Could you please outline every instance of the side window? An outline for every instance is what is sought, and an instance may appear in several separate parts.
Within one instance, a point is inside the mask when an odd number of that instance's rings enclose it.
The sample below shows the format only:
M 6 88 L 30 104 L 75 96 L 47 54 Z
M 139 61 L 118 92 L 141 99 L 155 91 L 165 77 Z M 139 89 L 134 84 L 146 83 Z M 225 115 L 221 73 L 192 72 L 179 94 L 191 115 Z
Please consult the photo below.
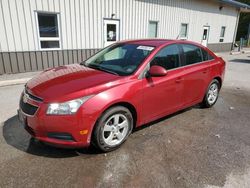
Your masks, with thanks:
M 202 56 L 201 49 L 197 46 L 188 44 L 184 44 L 182 45 L 184 57 L 185 63 L 185 65 L 189 65 L 197 63 L 202 62 Z
M 206 50 L 202 49 L 200 50 L 202 50 L 203 60 L 204 61 L 213 60 L 214 59 Z
M 177 45 L 171 45 L 164 48 L 158 52 L 151 62 L 150 66 L 156 65 L 164 67 L 166 70 L 170 70 L 179 67 L 180 60 L 179 55 L 179 49 Z

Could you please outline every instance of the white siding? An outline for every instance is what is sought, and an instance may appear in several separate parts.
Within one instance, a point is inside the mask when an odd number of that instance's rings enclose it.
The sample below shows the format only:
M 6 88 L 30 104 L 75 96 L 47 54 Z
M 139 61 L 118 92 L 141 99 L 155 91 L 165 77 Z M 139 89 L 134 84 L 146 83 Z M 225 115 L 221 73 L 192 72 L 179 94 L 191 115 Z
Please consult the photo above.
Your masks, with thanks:
M 10 51 L 15 51 L 16 49 L 16 42 L 14 37 L 12 25 L 14 25 L 10 22 L 12 22 L 10 11 L 9 5 L 9 1 L 7 0 L 2 0 L 1 2 L 0 0 L 2 6 L 1 7 L 1 11 L 3 15 L 4 23 L 6 24 L 2 25 L 5 27 L 4 35 L 5 34 L 9 48 Z M 4 43 L 2 46 L 2 51 L 8 50 L 3 47 L 5 47 Z M 1 42 L 2 44 L 2 41 Z
M 19 32 L 18 38 L 19 36 L 21 40 L 22 49 L 30 49 L 29 44 L 27 41 L 29 40 L 28 33 L 26 25 L 26 22 L 24 14 L 24 9 L 22 1 L 18 0 L 14 0 L 16 1 L 17 13 L 18 29 L 17 31 Z
M 4 50 L 7 51 L 9 51 L 7 50 L 9 49 L 7 36 L 6 32 L 5 21 L 4 15 L 5 16 L 3 12 L 3 4 L 1 0 L 0 2 L 0 27 L 1 25 L 0 30 L 0 51 Z
M 163 38 L 176 39 L 180 31 L 181 22 L 189 24 L 188 39 L 201 43 L 202 34 L 204 25 L 210 26 L 209 43 L 219 43 L 220 31 L 222 26 L 226 26 L 226 30 L 224 43 L 232 43 L 237 17 L 237 12 L 236 8 L 225 6 L 220 12 L 219 4 L 212 1 L 192 0 L 99 0 L 0 0 L 0 51 L 4 52 L 11 51 L 34 51 L 39 50 L 35 13 L 37 11 L 60 12 L 61 38 L 61 43 L 62 49 L 83 49 L 102 48 L 104 43 L 103 40 L 103 18 L 110 18 L 113 12 L 115 15 L 115 19 L 120 19 L 120 36 L 122 40 L 126 39 L 147 38 L 148 32 L 148 24 L 150 20 L 154 21 L 158 21 L 158 37 Z

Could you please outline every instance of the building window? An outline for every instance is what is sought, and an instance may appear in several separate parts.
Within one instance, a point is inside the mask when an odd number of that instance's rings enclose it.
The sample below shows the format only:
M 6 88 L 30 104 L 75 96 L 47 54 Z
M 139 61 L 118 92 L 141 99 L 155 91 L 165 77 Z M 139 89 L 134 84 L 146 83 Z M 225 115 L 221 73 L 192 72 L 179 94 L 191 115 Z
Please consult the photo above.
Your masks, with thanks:
M 223 26 L 221 28 L 220 38 L 220 42 L 224 42 L 224 39 L 226 28 L 227 27 Z
M 117 41 L 116 36 L 117 30 L 116 32 L 117 26 L 116 24 L 107 24 L 107 41 Z
M 58 14 L 46 13 L 37 13 L 38 28 L 38 32 L 39 42 L 40 49 L 59 49 L 61 45 L 60 44 L 59 20 L 59 16 Z
M 157 36 L 158 26 L 158 22 L 156 21 L 149 21 L 149 25 L 148 36 L 150 38 L 156 38 Z
M 188 24 L 184 23 L 181 24 L 180 34 L 181 35 L 179 35 L 181 39 L 187 39 L 188 35 Z

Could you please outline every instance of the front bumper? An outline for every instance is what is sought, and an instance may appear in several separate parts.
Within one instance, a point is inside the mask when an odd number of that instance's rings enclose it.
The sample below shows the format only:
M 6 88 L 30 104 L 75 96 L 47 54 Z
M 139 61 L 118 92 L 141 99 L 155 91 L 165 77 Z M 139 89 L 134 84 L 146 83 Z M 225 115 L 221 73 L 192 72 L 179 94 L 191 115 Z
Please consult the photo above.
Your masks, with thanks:
M 27 98 L 25 102 L 31 105 L 37 106 L 38 108 L 34 115 L 27 114 L 23 111 L 21 107 L 18 111 L 18 116 L 24 127 L 31 135 L 33 137 L 43 142 L 59 147 L 69 148 L 73 148 L 86 147 L 90 145 L 91 135 L 92 129 L 94 125 L 95 121 L 92 117 L 88 115 L 84 115 L 83 110 L 80 108 L 76 114 L 70 115 L 46 115 L 47 104 L 41 102 L 37 102 Z M 23 100 L 23 93 L 20 100 Z

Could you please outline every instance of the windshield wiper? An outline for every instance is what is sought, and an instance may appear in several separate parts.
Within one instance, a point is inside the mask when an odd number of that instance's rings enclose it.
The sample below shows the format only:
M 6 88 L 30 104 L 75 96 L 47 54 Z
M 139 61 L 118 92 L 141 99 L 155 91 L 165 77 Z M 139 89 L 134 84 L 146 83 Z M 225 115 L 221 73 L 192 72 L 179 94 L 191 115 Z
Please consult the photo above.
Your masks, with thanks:
M 104 69 L 100 67 L 99 70 L 101 70 L 115 75 L 119 75 L 119 74 L 115 72 L 110 70 Z
M 80 65 L 86 66 L 85 61 L 81 61 L 83 62 L 80 62 Z
M 84 66 L 98 70 L 110 73 L 115 75 L 119 75 L 119 74 L 113 71 L 109 70 L 106 69 L 100 66 L 98 66 L 91 64 L 93 65 L 89 64 L 90 65 L 83 64 Z

